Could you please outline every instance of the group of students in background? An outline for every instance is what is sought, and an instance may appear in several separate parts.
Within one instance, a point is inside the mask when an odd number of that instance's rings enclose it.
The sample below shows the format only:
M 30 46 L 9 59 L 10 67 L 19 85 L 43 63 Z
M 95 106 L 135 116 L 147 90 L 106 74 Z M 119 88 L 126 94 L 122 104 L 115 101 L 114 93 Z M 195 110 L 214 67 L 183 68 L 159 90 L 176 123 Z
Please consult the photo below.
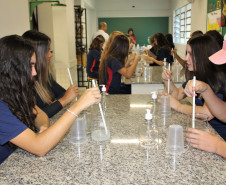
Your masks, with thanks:
M 53 79 L 50 68 L 51 57 L 53 56 L 50 49 L 51 43 L 51 39 L 45 34 L 35 31 L 27 31 L 22 36 L 14 35 L 4 37 L 0 39 L 0 148 L 0 164 L 14 151 L 17 146 L 29 152 L 39 156 L 43 156 L 55 146 L 65 135 L 80 112 L 95 103 L 99 103 L 101 99 L 101 95 L 98 87 L 96 87 L 86 90 L 77 101 L 73 103 L 70 107 L 53 125 L 49 126 L 49 119 L 78 96 L 78 88 L 75 84 L 71 86 L 66 90 L 63 88 Z M 187 114 L 191 114 L 192 110 L 191 106 L 181 104 L 179 100 L 187 96 L 193 96 L 193 91 L 197 92 L 196 101 L 196 112 L 207 114 L 212 126 L 224 140 L 211 133 L 189 128 L 186 137 L 191 146 L 207 151 L 216 153 L 226 158 L 226 145 L 225 141 L 226 137 L 226 103 L 225 64 L 220 65 L 215 61 L 210 61 L 209 57 L 217 52 L 222 48 L 223 42 L 223 38 L 217 31 L 210 31 L 205 34 L 200 33 L 196 35 L 192 35 L 187 44 L 185 61 L 177 54 L 172 39 L 172 35 L 165 36 L 161 33 L 157 33 L 150 37 L 152 48 L 149 50 L 145 50 L 146 54 L 144 56 L 145 60 L 158 65 L 162 65 L 165 57 L 168 63 L 172 62 L 172 54 L 184 66 L 186 66 L 186 81 L 181 87 L 177 88 L 171 80 L 172 73 L 166 69 L 162 74 L 163 83 L 167 86 L 168 79 L 170 79 L 170 97 L 171 107 L 180 112 Z M 122 94 L 129 93 L 131 87 L 121 84 L 121 76 L 131 78 L 136 69 L 137 64 L 141 59 L 140 55 L 133 54 L 129 55 L 130 47 L 131 42 L 136 42 L 135 38 L 132 39 L 127 35 L 119 31 L 112 32 L 107 40 L 101 35 L 97 35 L 92 41 L 87 58 L 87 72 L 90 77 L 98 79 L 100 84 L 105 84 L 108 94 Z M 195 87 L 192 87 L 192 77 L 195 75 L 197 79 Z M 134 37 L 133 30 L 129 30 L 129 34 Z

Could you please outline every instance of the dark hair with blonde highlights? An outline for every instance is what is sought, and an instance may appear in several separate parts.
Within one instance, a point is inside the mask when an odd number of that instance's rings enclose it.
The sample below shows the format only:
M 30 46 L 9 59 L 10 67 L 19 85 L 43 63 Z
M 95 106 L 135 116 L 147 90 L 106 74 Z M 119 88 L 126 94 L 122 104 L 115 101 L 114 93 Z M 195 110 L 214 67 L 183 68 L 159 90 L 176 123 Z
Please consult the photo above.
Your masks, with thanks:
M 37 71 L 37 75 L 35 78 L 35 89 L 38 94 L 44 103 L 51 104 L 52 102 L 52 95 L 48 88 L 48 85 L 51 86 L 50 79 L 50 68 L 48 63 L 47 62 L 47 54 L 49 50 L 51 40 L 48 36 L 43 33 L 34 30 L 31 30 L 27 31 L 21 36 L 30 41 L 31 41 L 34 46 L 36 50 L 36 55 L 37 59 L 36 66 Z
M 7 36 L 0 39 L 0 99 L 5 102 L 13 114 L 22 122 L 27 126 L 34 131 L 37 131 L 34 125 L 34 121 L 36 116 L 33 111 L 35 104 L 35 95 L 33 82 L 32 77 L 32 73 L 31 58 L 35 51 L 31 43 L 25 40 L 21 37 L 17 35 L 10 35 L 12 36 Z

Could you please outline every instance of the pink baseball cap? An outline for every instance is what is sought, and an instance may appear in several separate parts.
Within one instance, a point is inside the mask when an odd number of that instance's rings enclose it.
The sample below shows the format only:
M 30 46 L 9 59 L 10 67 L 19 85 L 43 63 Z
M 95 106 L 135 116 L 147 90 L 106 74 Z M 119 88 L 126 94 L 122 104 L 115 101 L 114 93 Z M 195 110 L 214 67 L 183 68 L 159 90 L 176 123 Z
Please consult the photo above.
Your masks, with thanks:
M 224 37 L 224 41 L 223 48 L 214 54 L 209 57 L 209 60 L 213 63 L 217 65 L 221 65 L 226 63 L 226 34 Z

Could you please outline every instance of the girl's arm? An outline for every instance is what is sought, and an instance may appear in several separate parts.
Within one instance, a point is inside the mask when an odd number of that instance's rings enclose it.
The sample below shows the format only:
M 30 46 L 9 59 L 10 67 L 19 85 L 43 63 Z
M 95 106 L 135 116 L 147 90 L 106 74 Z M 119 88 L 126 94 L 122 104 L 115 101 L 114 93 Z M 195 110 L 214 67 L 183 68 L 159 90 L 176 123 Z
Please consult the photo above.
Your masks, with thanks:
M 181 58 L 177 53 L 175 50 L 171 50 L 171 55 L 175 55 L 174 56 L 180 64 L 184 67 L 186 66 L 186 61 Z
M 192 113 L 192 107 L 191 105 L 187 105 L 180 103 L 177 99 L 170 95 L 170 104 L 172 108 L 178 112 L 185 114 L 191 115 Z M 195 106 L 195 112 L 200 114 L 204 114 L 207 115 L 209 120 L 213 119 L 214 117 L 206 104 L 205 102 L 203 106 Z
M 156 60 L 154 57 L 146 56 L 148 55 L 143 55 L 144 59 L 145 61 L 146 59 L 146 62 L 150 63 L 154 62 L 160 66 L 164 65 L 163 64 L 163 61 Z
M 193 90 L 197 93 L 201 93 L 201 95 L 205 100 L 205 102 L 208 106 L 213 115 L 223 122 L 226 122 L 226 102 L 222 101 L 221 99 L 217 97 L 208 84 L 205 83 L 200 81 L 196 80 L 196 85 L 194 89 L 193 86 L 193 80 L 189 80 L 185 88 L 185 93 L 190 97 L 194 96 L 193 95 Z
M 135 59 L 136 54 L 134 53 L 130 55 L 126 61 L 125 65 L 126 69 L 130 64 L 132 61 L 133 60 Z
M 126 68 L 124 67 L 119 70 L 118 69 L 118 73 L 119 73 L 125 77 L 127 78 L 131 78 L 133 74 L 135 71 L 137 64 L 140 60 L 141 59 L 140 55 L 136 55 L 135 59 L 134 60 L 134 61 L 130 67 Z
M 187 132 L 185 136 L 187 141 L 192 147 L 209 152 L 215 153 L 225 158 L 226 158 L 226 142 L 224 141 L 214 134 L 208 131 L 208 132 L 203 131 L 191 128 L 189 128 L 187 129 L 188 133 Z
M 66 111 L 54 124 L 44 131 L 38 134 L 36 134 L 32 131 L 29 129 L 27 129 L 17 136 L 11 140 L 9 141 L 21 148 L 28 151 L 29 152 L 39 156 L 43 156 L 53 148 L 55 147 L 57 143 L 61 140 L 69 129 L 76 118 L 74 115 Z M 96 88 L 89 89 L 85 91 L 78 101 L 75 102 L 69 109 L 77 115 L 83 110 L 95 103 L 99 103 L 101 98 L 100 92 L 97 86 Z

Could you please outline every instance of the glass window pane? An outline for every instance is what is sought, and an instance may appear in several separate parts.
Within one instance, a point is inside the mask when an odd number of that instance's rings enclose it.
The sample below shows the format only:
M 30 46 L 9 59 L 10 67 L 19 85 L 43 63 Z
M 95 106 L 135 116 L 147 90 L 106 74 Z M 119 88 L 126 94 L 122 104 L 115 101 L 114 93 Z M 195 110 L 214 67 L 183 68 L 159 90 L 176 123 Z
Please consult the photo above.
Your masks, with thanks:
M 186 24 L 191 24 L 191 18 L 187 18 L 186 20 Z
M 186 27 L 186 31 L 191 31 L 191 25 L 187 25 Z
M 183 12 L 180 17 L 182 19 L 184 19 L 185 15 Z
M 184 38 L 184 32 L 181 32 L 180 37 L 183 38 Z
M 190 38 L 190 33 L 192 32 L 186 32 L 186 38 Z
M 185 6 L 181 8 L 181 12 L 185 12 L 186 8 L 185 10 Z
M 181 31 L 185 31 L 185 26 L 181 26 L 180 32 Z
M 180 9 L 179 9 L 175 11 L 176 16 L 177 15 L 180 14 Z
M 181 24 L 179 25 L 185 25 L 185 21 L 183 20 L 181 20 Z
M 186 5 L 186 8 L 187 10 L 191 9 L 191 3 L 190 3 Z
M 186 17 L 191 17 L 191 11 L 188 11 Z

